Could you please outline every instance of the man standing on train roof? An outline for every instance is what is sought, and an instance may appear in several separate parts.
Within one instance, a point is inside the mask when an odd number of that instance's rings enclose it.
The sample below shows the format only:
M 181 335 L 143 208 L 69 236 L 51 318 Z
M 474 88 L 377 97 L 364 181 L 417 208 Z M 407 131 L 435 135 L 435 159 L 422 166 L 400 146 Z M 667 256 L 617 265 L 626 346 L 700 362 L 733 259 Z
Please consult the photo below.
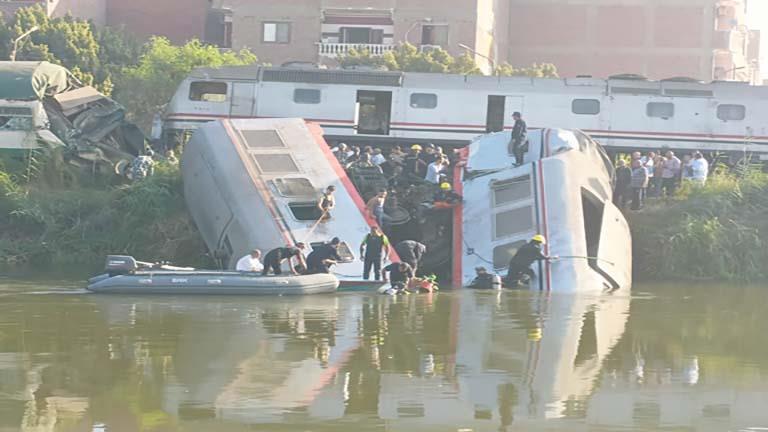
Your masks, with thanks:
M 276 275 L 281 275 L 282 271 L 281 267 L 283 262 L 287 260 L 289 264 L 291 273 L 294 275 L 298 275 L 299 273 L 296 269 L 296 267 L 306 268 L 306 263 L 302 252 L 305 248 L 305 243 L 299 242 L 294 246 L 290 246 L 280 247 L 273 249 L 266 254 L 264 258 L 264 267 L 262 273 L 263 276 L 267 276 L 271 271 Z M 294 257 L 297 262 L 293 263 Z
M 324 244 L 317 247 L 308 255 L 306 260 L 307 268 L 306 274 L 330 273 L 330 267 L 342 261 L 342 259 L 338 252 L 338 247 L 341 242 L 338 237 L 334 237 L 330 243 Z
M 243 272 L 259 272 L 263 271 L 263 266 L 259 259 L 260 259 L 261 255 L 261 251 L 258 249 L 253 249 L 250 253 L 246 255 L 239 259 L 236 265 L 236 271 Z
M 422 260 L 427 250 L 426 246 L 418 242 L 411 240 L 405 240 L 395 244 L 395 250 L 402 262 L 407 263 L 412 269 L 415 275 Z
M 527 137 L 527 123 L 523 120 L 520 112 L 514 112 L 513 114 L 514 124 L 511 136 L 510 145 L 511 152 L 515 157 L 515 165 L 520 167 L 524 162 L 524 153 L 528 150 L 526 149 Z
M 318 201 L 318 209 L 321 211 L 324 218 L 330 217 L 330 212 L 334 209 L 335 205 L 335 200 L 334 193 L 336 189 L 334 185 L 329 185 Z
M 364 281 L 369 279 L 371 269 L 373 268 L 374 278 L 378 282 L 381 277 L 381 272 L 382 262 L 388 260 L 389 256 L 390 243 L 388 237 L 382 232 L 380 227 L 374 225 L 363 240 L 360 246 L 360 253 L 361 259 L 364 263 L 363 277 Z
M 537 261 L 556 259 L 558 257 L 551 257 L 544 255 L 541 249 L 542 245 L 546 244 L 546 240 L 543 235 L 535 234 L 530 241 L 521 247 L 510 261 L 507 276 L 505 280 L 505 285 L 509 287 L 513 287 L 524 281 L 524 275 L 531 279 L 535 277 L 535 274 L 531 268 L 532 264 Z

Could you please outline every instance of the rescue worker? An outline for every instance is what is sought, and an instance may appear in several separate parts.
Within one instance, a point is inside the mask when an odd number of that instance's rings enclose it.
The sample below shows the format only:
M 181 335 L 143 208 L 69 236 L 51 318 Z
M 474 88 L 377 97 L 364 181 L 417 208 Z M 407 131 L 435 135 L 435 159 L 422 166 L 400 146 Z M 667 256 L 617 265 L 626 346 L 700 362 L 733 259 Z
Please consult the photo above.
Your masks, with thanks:
M 378 226 L 372 226 L 369 234 L 366 235 L 360 246 L 360 253 L 361 259 L 364 263 L 363 276 L 363 280 L 368 280 L 370 275 L 371 268 L 373 268 L 374 278 L 378 282 L 381 278 L 381 273 L 382 261 L 388 259 L 389 255 L 390 242 L 387 237 Z
M 318 209 L 323 213 L 324 217 L 330 217 L 330 212 L 335 206 L 335 200 L 334 193 L 336 189 L 334 185 L 329 185 L 326 189 L 322 196 L 320 198 L 318 202 Z
M 462 202 L 462 197 L 458 194 L 452 191 L 451 183 L 443 182 L 440 186 L 440 190 L 433 195 L 433 203 L 439 203 L 456 204 Z
M 392 289 L 399 291 L 403 291 L 407 289 L 411 283 L 412 280 L 415 276 L 415 271 L 408 263 L 402 262 L 395 263 L 392 263 L 384 268 L 382 272 L 384 282 L 389 282 Z M 389 272 L 389 278 L 387 275 Z
M 299 242 L 294 246 L 279 247 L 271 250 L 265 255 L 264 260 L 262 274 L 264 276 L 268 275 L 271 271 L 276 275 L 281 275 L 282 271 L 281 267 L 283 262 L 287 260 L 290 266 L 291 273 L 294 275 L 298 275 L 299 273 L 296 268 L 298 266 L 302 268 L 306 268 L 306 263 L 302 252 L 305 248 L 305 243 Z M 296 264 L 292 263 L 295 258 Z
M 330 273 L 330 267 L 342 260 L 338 252 L 338 247 L 340 243 L 340 239 L 335 237 L 328 243 L 313 249 L 313 251 L 308 255 L 306 260 L 307 268 L 305 274 L 309 274 Z
M 420 181 L 424 179 L 426 175 L 427 166 L 423 159 L 420 156 L 422 149 L 421 145 L 415 144 L 411 147 L 411 152 L 405 157 L 404 162 L 405 166 L 404 173 L 407 177 L 415 181 Z
M 521 247 L 510 261 L 507 275 L 505 282 L 505 286 L 513 287 L 524 281 L 524 275 L 530 279 L 534 278 L 535 274 L 530 266 L 537 261 L 548 260 L 556 258 L 544 255 L 541 249 L 542 245 L 546 244 L 546 240 L 543 235 L 535 234 L 530 241 Z
M 500 281 L 497 276 L 489 273 L 486 268 L 481 266 L 475 268 L 476 276 L 474 280 L 470 283 L 469 288 L 478 289 L 496 289 L 500 288 Z
M 253 249 L 250 253 L 244 256 L 238 260 L 235 267 L 236 271 L 243 272 L 262 272 L 264 267 L 260 261 L 261 253 L 260 249 Z
M 415 275 L 427 249 L 426 246 L 418 242 L 411 240 L 405 240 L 395 244 L 395 250 L 402 262 L 407 263 L 413 271 L 414 275 Z
M 524 154 L 527 150 L 527 123 L 523 120 L 520 112 L 514 112 L 513 114 L 514 124 L 509 145 L 511 152 L 515 158 L 515 165 L 520 167 L 524 162 Z

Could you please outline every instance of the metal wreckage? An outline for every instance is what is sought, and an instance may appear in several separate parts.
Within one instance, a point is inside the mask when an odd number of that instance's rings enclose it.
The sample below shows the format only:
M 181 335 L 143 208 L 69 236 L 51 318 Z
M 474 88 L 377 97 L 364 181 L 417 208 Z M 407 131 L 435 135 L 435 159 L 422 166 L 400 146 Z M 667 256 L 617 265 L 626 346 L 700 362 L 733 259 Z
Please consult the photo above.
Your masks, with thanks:
M 111 171 L 120 174 L 135 156 L 141 152 L 145 144 L 145 136 L 137 126 L 126 121 L 124 107 L 95 89 L 80 82 L 64 67 L 47 62 L 7 62 L 0 62 L 0 149 L 33 150 L 61 150 L 64 160 L 74 165 L 94 171 L 105 173 Z

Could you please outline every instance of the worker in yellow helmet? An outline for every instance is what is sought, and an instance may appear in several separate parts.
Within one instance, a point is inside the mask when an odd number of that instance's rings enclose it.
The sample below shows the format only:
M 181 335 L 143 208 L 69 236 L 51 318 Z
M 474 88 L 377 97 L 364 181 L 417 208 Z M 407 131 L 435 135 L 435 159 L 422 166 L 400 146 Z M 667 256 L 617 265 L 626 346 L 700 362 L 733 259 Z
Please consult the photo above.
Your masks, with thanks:
M 536 276 L 530 266 L 536 261 L 549 260 L 557 258 L 545 255 L 542 251 L 542 246 L 546 244 L 546 239 L 542 234 L 537 234 L 532 237 L 530 241 L 521 247 L 510 261 L 507 276 L 504 281 L 504 285 L 508 287 L 514 287 L 526 282 Z
M 448 205 L 452 205 L 460 203 L 462 201 L 462 197 L 456 193 L 452 191 L 451 185 L 447 182 L 441 183 L 438 191 L 434 194 L 433 199 L 433 203 L 444 203 Z

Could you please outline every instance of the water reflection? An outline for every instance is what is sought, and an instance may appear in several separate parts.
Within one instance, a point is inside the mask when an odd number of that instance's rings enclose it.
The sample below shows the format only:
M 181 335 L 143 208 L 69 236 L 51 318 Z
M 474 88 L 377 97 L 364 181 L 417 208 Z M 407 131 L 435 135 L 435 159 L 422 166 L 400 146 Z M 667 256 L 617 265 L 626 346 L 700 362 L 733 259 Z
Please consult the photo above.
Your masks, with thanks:
M 43 284 L 33 289 L 4 281 L 0 293 L 0 431 L 141 430 L 300 430 L 456 430 L 491 431 L 574 428 L 597 430 L 678 428 L 724 430 L 768 425 L 765 344 L 761 344 L 768 326 L 762 307 L 768 295 L 758 289 L 659 287 L 637 290 L 633 298 L 623 295 L 588 297 L 463 291 L 395 298 L 356 294 L 299 298 L 141 298 L 85 295 Z

